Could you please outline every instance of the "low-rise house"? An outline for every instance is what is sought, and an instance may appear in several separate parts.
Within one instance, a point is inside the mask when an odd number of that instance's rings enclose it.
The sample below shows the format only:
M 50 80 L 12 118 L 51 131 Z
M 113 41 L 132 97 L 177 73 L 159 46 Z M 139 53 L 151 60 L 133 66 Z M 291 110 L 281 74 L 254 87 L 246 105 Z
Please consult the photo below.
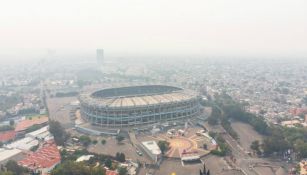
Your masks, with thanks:
M 53 140 L 44 143 L 38 150 L 27 155 L 27 157 L 22 160 L 18 162 L 18 164 L 29 169 L 35 173 L 46 174 L 50 173 L 53 168 L 61 162 L 61 156 L 56 144 Z
M 4 143 L 4 144 L 14 140 L 16 136 L 16 132 L 12 130 L 13 131 L 8 131 L 0 133 L 0 142 Z
M 106 175 L 119 175 L 117 171 L 107 170 L 106 171 Z
M 42 117 L 30 119 L 23 120 L 18 123 L 17 124 L 15 128 L 16 134 L 17 132 L 17 137 L 21 137 L 25 135 L 31 127 L 36 125 L 37 126 L 43 126 L 47 125 L 48 121 L 48 117 L 44 116 L 45 117 Z
M 300 175 L 307 175 L 307 160 L 303 160 L 299 163 L 300 167 Z

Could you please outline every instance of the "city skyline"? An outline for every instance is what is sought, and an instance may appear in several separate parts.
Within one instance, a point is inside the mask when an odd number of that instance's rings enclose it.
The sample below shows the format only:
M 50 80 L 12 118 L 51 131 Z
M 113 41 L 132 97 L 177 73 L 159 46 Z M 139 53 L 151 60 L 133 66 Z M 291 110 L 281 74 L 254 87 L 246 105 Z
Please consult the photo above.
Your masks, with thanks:
M 90 53 L 96 48 L 103 48 L 114 56 L 131 55 L 150 55 L 155 54 L 168 55 L 233 56 L 303 57 L 307 51 L 307 13 L 305 9 L 307 3 L 303 0 L 292 1 L 288 0 L 256 1 L 245 1 L 241 0 L 213 2 L 207 1 L 195 1 L 191 2 L 179 1 L 166 1 L 145 2 L 134 0 L 128 2 L 94 1 L 90 3 L 83 1 L 61 1 L 43 2 L 32 0 L 25 2 L 18 2 L 18 7 L 14 1 L 6 2 L 0 6 L 0 19 L 1 23 L 0 44 L 0 62 L 7 61 L 12 58 L 18 61 L 25 59 L 22 55 L 43 55 L 46 50 L 51 49 L 68 53 Z M 36 53 L 38 51 L 43 53 Z

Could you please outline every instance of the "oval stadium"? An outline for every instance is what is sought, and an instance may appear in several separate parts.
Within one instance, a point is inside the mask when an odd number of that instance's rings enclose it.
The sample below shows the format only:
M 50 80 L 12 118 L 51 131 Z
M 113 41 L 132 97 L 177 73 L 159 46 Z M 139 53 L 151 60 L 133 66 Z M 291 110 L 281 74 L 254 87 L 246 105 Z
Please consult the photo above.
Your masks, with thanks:
M 81 117 L 93 125 L 104 127 L 111 127 L 120 128 L 132 126 L 151 124 L 160 123 L 170 121 L 181 120 L 190 118 L 199 114 L 200 108 L 199 97 L 196 92 L 182 89 L 177 87 L 160 85 L 147 85 L 143 86 L 135 86 L 105 89 L 89 93 L 82 93 L 79 98 L 81 107 Z

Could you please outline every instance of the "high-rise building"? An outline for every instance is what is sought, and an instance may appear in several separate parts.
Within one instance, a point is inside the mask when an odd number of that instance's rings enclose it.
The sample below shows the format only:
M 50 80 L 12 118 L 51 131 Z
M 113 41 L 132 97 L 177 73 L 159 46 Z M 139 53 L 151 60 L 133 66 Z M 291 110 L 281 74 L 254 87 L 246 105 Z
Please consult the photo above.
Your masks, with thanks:
M 104 50 L 102 49 L 97 49 L 96 52 L 96 58 L 99 66 L 102 66 L 104 61 Z

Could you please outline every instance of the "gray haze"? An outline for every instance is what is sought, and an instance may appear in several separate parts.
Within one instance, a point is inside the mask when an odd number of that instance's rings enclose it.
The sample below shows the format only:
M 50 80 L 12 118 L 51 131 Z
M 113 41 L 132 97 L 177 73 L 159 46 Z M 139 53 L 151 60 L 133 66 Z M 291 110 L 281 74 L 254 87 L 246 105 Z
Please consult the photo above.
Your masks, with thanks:
M 0 61 L 16 60 L 20 61 L 32 56 L 40 56 L 48 53 L 48 48 L 65 53 L 85 54 L 94 53 L 96 48 L 104 48 L 107 53 L 114 56 L 133 55 L 148 55 L 152 54 L 167 55 L 207 55 L 225 56 L 229 55 L 244 56 L 305 56 L 307 52 L 307 0 L 301 0 L 170 0 L 157 0 L 153 1 L 137 0 L 84 0 L 80 1 L 74 0 L 55 0 L 51 1 L 33 0 L 21 1 L 12 0 L 0 2 Z

